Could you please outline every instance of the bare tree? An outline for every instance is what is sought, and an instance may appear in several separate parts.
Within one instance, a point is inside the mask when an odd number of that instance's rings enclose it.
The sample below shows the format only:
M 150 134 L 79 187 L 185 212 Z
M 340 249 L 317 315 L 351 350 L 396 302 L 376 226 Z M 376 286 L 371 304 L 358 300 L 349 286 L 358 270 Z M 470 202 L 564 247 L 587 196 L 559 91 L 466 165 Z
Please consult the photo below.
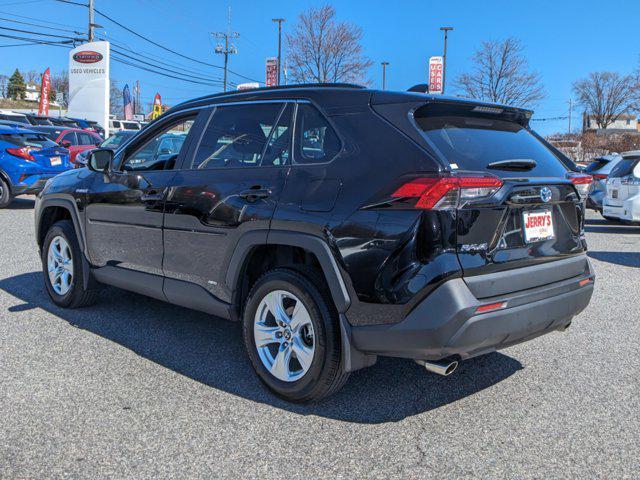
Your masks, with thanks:
M 350 23 L 336 21 L 336 10 L 331 6 L 326 5 L 320 8 L 312 8 L 300 14 L 297 22 L 292 33 L 287 35 L 288 60 L 290 75 L 294 82 L 305 83 L 331 83 L 344 82 L 367 83 L 367 73 L 372 64 L 371 60 L 364 55 L 361 43 L 363 29 Z
M 622 115 L 632 110 L 640 92 L 638 81 L 633 75 L 622 76 L 615 72 L 591 72 L 587 78 L 576 81 L 573 85 L 573 89 L 578 101 L 594 119 L 599 128 L 605 129 Z
M 62 94 L 62 106 L 66 108 L 68 106 L 69 96 L 69 78 L 67 70 L 62 70 L 60 73 L 51 75 L 51 92 L 52 100 L 56 100 L 56 93 L 59 92 Z
M 42 74 L 34 70 L 24 72 L 24 77 L 27 85 L 34 85 L 39 86 L 41 82 L 41 78 Z
M 529 70 L 528 63 L 523 54 L 523 47 L 519 40 L 511 37 L 500 41 L 493 40 L 483 42 L 481 47 L 475 53 L 472 58 L 474 66 L 472 70 L 459 76 L 454 84 L 464 95 L 469 97 L 498 103 L 523 107 L 532 107 L 545 97 L 544 88 L 538 74 Z

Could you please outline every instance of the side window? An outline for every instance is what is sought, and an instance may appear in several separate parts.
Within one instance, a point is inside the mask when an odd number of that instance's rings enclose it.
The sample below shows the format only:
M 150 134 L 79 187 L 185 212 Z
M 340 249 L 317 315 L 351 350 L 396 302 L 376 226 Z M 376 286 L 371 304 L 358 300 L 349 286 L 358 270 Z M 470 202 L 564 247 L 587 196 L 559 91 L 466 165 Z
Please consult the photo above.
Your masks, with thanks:
M 197 114 L 186 118 L 180 119 L 168 124 L 166 124 L 149 139 L 130 153 L 126 155 L 122 169 L 129 171 L 152 170 L 166 170 L 173 169 L 184 144 L 188 134 L 195 121 Z
M 95 145 L 95 141 L 90 134 L 86 133 L 77 132 L 78 144 L 84 146 Z
M 298 107 L 296 123 L 296 152 L 295 163 L 302 164 L 324 163 L 332 160 L 341 151 L 341 143 L 336 133 L 328 122 L 324 117 L 314 106 L 307 104 L 299 104 Z
M 69 132 L 62 137 L 61 142 L 66 141 L 67 141 L 71 144 L 69 145 L 75 146 L 78 144 L 75 132 Z
M 263 165 L 263 156 L 268 156 L 271 165 L 278 165 L 288 160 L 288 142 L 286 138 L 286 132 L 279 129 L 280 122 L 277 127 L 280 131 L 281 143 L 276 139 L 271 143 L 272 132 L 276 123 L 283 112 L 283 104 L 271 103 L 252 104 L 217 107 L 210 120 L 204 132 L 201 142 L 195 155 L 192 169 L 208 169 L 230 167 L 253 167 Z

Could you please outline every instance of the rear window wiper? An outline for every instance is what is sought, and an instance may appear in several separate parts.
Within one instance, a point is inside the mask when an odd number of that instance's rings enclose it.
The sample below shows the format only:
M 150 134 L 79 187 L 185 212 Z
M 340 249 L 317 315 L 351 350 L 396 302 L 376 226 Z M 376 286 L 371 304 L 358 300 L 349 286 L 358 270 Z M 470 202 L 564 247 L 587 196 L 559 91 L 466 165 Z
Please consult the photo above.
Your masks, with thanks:
M 501 170 L 520 171 L 525 171 L 534 169 L 537 165 L 537 161 L 530 159 L 510 159 L 506 160 L 496 161 L 488 164 L 486 168 L 491 169 Z

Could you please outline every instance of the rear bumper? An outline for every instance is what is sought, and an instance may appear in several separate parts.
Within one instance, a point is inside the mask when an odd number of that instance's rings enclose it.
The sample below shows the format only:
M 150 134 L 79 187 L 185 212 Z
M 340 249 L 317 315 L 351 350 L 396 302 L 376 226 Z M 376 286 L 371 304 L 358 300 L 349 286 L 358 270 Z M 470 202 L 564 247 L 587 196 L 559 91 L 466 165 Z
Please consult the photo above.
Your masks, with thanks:
M 478 298 L 495 286 L 495 275 L 486 275 L 488 281 L 484 282 L 481 277 L 474 277 L 471 285 L 461 278 L 450 280 L 438 288 L 414 309 L 403 321 L 394 324 L 353 327 L 352 332 L 353 345 L 357 350 L 369 354 L 428 360 L 437 360 L 453 356 L 463 359 L 472 357 L 507 347 L 555 330 L 562 330 L 570 324 L 573 317 L 586 308 L 592 296 L 594 284 L 594 273 L 585 257 L 585 268 L 580 274 L 563 280 L 498 296 Z M 505 308 L 485 313 L 476 313 L 478 306 L 506 301 Z M 517 272 L 505 273 L 505 277 L 521 278 L 526 269 L 517 269 Z
M 621 206 L 612 206 L 605 203 L 603 206 L 602 213 L 604 216 L 616 218 L 627 221 L 634 222 L 640 222 L 640 196 L 636 196 L 623 202 Z
M 43 174 L 41 175 L 31 175 L 25 179 L 21 183 L 13 184 L 11 188 L 12 190 L 12 195 L 35 194 L 39 193 L 44 187 L 46 183 L 49 179 L 54 177 L 57 174 Z

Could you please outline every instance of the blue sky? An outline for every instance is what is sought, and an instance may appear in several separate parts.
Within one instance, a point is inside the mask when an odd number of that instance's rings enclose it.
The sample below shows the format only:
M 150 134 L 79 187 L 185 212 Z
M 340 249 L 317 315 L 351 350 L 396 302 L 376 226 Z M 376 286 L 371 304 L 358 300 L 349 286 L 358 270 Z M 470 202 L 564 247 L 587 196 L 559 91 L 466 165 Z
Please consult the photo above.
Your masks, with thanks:
M 428 57 L 442 52 L 442 35 L 438 28 L 447 24 L 456 28 L 450 35 L 447 77 L 451 79 L 470 67 L 470 58 L 482 40 L 515 36 L 522 41 L 531 68 L 541 73 L 548 97 L 536 108 L 534 119 L 567 115 L 572 82 L 592 71 L 607 70 L 629 73 L 640 65 L 640 2 L 634 1 L 500 1 L 424 0 L 420 1 L 338 0 L 333 2 L 340 19 L 355 23 L 363 28 L 365 53 L 375 62 L 370 74 L 371 84 L 378 87 L 381 81 L 379 61 L 385 60 L 391 63 L 387 73 L 388 88 L 402 90 L 425 81 Z M 265 57 L 275 55 L 277 47 L 276 25 L 271 22 L 272 17 L 286 17 L 285 31 L 293 25 L 298 14 L 307 7 L 327 3 L 314 1 L 194 0 L 95 0 L 96 7 L 122 23 L 159 42 L 188 55 L 221 65 L 223 56 L 213 54 L 214 43 L 208 32 L 226 30 L 228 5 L 232 10 L 232 29 L 241 34 L 236 43 L 239 53 L 231 58 L 231 69 L 263 81 Z M 0 18 L 10 18 L 12 14 L 55 22 L 58 27 L 86 30 L 87 17 L 86 8 L 61 3 L 54 0 L 0 0 Z M 113 63 L 112 76 L 122 86 L 140 79 L 145 103 L 159 90 L 168 104 L 211 92 L 216 88 L 193 85 Z M 41 71 L 49 66 L 55 71 L 67 68 L 67 51 L 61 48 L 42 46 L 0 48 L 0 73 L 9 74 L 16 68 Z M 140 53 L 185 66 L 214 77 L 220 77 L 220 70 L 196 64 L 164 52 L 97 16 L 95 21 L 104 26 L 107 35 Z M 544 134 L 567 130 L 567 120 L 548 122 L 535 122 L 535 128 Z M 0 21 L 0 26 L 33 30 L 37 28 Z M 18 42 L 0 37 L 0 46 Z M 12 17 L 27 22 L 32 20 Z

